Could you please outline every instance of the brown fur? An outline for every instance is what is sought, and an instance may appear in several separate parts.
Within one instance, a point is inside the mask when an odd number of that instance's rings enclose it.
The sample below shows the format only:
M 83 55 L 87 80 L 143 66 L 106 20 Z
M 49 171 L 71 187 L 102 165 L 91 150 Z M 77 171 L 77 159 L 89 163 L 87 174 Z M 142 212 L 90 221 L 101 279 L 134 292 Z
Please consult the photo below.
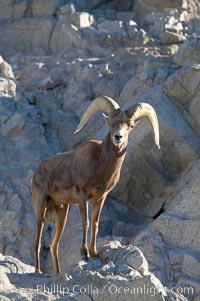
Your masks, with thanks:
M 110 126 L 110 131 L 103 141 L 92 140 L 85 142 L 78 146 L 73 150 L 59 154 L 42 162 L 34 174 L 32 181 L 32 191 L 36 221 L 35 254 L 35 268 L 36 272 L 40 272 L 40 262 L 39 258 L 41 237 L 45 219 L 50 220 L 55 219 L 55 231 L 50 246 L 51 253 L 53 261 L 55 273 L 59 273 L 60 269 L 58 259 L 58 250 L 59 242 L 63 232 L 67 217 L 69 205 L 74 204 L 79 205 L 83 229 L 83 239 L 81 247 L 81 254 L 87 257 L 97 257 L 96 242 L 96 238 L 101 210 L 107 195 L 114 187 L 119 179 L 121 167 L 125 156 L 129 133 L 134 125 L 134 121 L 128 118 L 125 113 L 121 111 L 112 116 L 105 118 Z M 87 234 L 89 225 L 88 214 L 88 201 L 93 205 L 91 223 L 91 235 L 89 249 L 87 246 Z M 119 132 L 122 138 L 118 144 L 115 138 Z

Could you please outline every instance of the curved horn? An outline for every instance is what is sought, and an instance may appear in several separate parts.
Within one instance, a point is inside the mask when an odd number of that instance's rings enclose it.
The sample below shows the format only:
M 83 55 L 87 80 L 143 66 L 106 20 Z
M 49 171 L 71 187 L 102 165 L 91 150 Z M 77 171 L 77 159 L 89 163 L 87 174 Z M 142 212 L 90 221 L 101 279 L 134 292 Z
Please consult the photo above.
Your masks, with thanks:
M 82 128 L 92 115 L 99 111 L 104 111 L 108 113 L 110 113 L 118 109 L 120 109 L 120 107 L 116 101 L 111 98 L 107 96 L 102 96 L 104 97 L 99 97 L 94 99 L 88 107 L 85 112 L 81 119 L 79 124 L 75 132 L 76 134 Z
M 152 128 L 154 135 L 154 139 L 155 143 L 160 150 L 159 139 L 159 126 L 157 116 L 155 111 L 153 107 L 150 105 L 146 103 L 138 103 L 138 104 L 131 106 L 126 110 L 125 109 L 125 113 L 129 118 L 133 118 L 135 121 L 143 117 L 147 118 Z

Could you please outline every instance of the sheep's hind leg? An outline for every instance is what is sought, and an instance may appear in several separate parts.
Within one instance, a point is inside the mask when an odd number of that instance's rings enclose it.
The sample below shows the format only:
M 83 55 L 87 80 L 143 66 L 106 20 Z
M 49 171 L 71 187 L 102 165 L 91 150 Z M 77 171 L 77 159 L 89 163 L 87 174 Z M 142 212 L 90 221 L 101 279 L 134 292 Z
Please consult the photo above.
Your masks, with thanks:
M 54 267 L 54 270 L 56 274 L 60 273 L 60 267 L 58 257 L 58 250 L 59 244 L 62 234 L 63 234 L 67 218 L 69 207 L 69 205 L 64 205 L 66 206 L 59 207 L 57 206 L 55 207 L 56 211 L 56 217 L 54 234 L 50 244 L 50 249 L 53 263 Z
M 81 256 L 85 256 L 86 260 L 88 259 L 89 253 L 87 245 L 87 237 L 89 225 L 88 212 L 88 202 L 83 200 L 82 200 L 78 202 L 80 203 L 79 204 L 80 214 L 82 219 L 83 237 L 82 244 L 80 250 Z
M 41 202 L 44 205 L 40 205 L 40 202 L 36 202 L 35 203 L 34 209 L 36 218 L 36 232 L 34 244 L 35 254 L 35 272 L 37 273 L 41 273 L 40 266 L 40 254 L 41 242 L 41 238 L 43 230 L 45 217 L 46 212 L 47 208 L 46 201 L 44 198 L 44 202 Z
M 98 202 L 93 204 L 92 211 L 91 231 L 91 236 L 90 240 L 89 253 L 91 258 L 96 258 L 98 255 L 96 245 L 96 238 L 98 231 L 99 221 L 101 212 L 105 199 L 105 197 L 102 197 Z

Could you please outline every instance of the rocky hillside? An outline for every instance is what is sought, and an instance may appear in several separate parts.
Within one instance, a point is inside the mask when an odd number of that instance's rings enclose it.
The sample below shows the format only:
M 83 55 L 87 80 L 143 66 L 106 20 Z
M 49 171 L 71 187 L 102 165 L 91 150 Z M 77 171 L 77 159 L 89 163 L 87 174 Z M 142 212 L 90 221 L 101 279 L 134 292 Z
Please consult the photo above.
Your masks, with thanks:
M 67 269 L 70 273 L 64 273 L 57 276 L 51 276 L 40 274 L 35 274 L 32 266 L 26 265 L 17 259 L 11 256 L 6 256 L 0 255 L 0 271 L 1 279 L 0 283 L 1 295 L 1 300 L 28 300 L 41 301 L 39 300 L 50 301 L 56 300 L 65 301 L 89 301 L 93 300 L 98 301 L 116 300 L 118 301 L 123 300 L 127 301 L 131 300 L 140 301 L 138 300 L 151 301 L 149 300 L 160 301 L 164 300 L 168 301 L 172 300 L 183 301 L 187 300 L 180 294 L 175 292 L 175 288 L 169 289 L 163 286 L 157 277 L 149 271 L 148 264 L 142 253 L 138 248 L 131 246 L 128 247 L 121 245 L 119 241 L 114 241 L 103 245 L 100 251 L 99 259 L 88 261 L 80 261 L 73 264 Z
M 174 292 L 182 293 L 189 301 L 200 300 L 200 238 L 199 215 L 200 208 L 199 195 L 200 162 L 199 158 L 200 106 L 200 5 L 198 0 L 128 0 L 122 1 L 95 0 L 85 1 L 71 0 L 0 0 L 0 196 L 0 254 L 0 271 L 3 279 L 0 283 L 2 300 L 55 300 L 55 296 L 44 294 L 40 297 L 34 289 L 38 280 L 48 286 L 55 283 L 72 288 L 75 284 L 82 285 L 83 279 L 100 290 L 114 283 L 124 288 L 141 285 L 152 286 L 156 278 L 155 287 L 165 286 L 169 288 L 166 294 L 162 291 L 156 298 L 143 296 L 143 300 L 185 300 Z M 32 267 L 21 268 L 20 260 L 29 265 L 33 265 L 33 244 L 35 225 L 30 188 L 31 177 L 41 160 L 58 152 L 70 149 L 86 139 L 103 138 L 107 130 L 100 113 L 96 114 L 76 136 L 74 131 L 85 109 L 94 98 L 102 95 L 107 95 L 116 99 L 122 108 L 143 101 L 153 105 L 159 118 L 161 151 L 155 148 L 149 126 L 144 120 L 139 123 L 130 137 L 127 154 L 122 170 L 120 182 L 109 196 L 102 212 L 98 242 L 99 247 L 108 249 L 109 257 L 108 262 L 101 258 L 87 263 L 80 261 L 79 250 L 82 233 L 78 207 L 71 207 L 68 222 L 60 247 L 60 259 L 63 273 L 58 278 L 42 275 L 32 275 Z M 141 274 L 135 266 L 131 266 L 122 255 L 115 255 L 113 249 L 125 250 L 132 261 L 134 245 L 144 253 L 149 265 L 147 274 Z M 53 224 L 48 224 L 45 228 L 42 244 L 42 271 L 52 274 L 52 265 L 48 246 L 53 232 Z M 69 297 L 79 300 L 112 300 L 110 295 L 102 294 L 95 296 L 89 292 Z M 137 296 L 123 293 L 123 300 L 140 300 Z M 121 242 L 114 247 L 109 244 L 114 238 Z

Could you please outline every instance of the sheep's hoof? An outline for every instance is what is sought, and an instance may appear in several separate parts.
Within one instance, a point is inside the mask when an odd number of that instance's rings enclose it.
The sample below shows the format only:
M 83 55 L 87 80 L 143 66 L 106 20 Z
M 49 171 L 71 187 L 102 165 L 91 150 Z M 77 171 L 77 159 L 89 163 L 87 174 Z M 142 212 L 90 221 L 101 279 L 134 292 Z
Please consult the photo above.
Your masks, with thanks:
M 93 259 L 99 259 L 99 254 L 95 255 L 91 256 L 90 254 L 90 258 Z
M 90 258 L 93 259 L 99 258 L 99 254 L 97 252 L 91 251 L 90 252 Z
M 35 268 L 35 273 L 40 274 L 42 274 L 41 270 L 37 268 Z
M 89 252 L 87 247 L 82 247 L 80 251 L 82 257 L 83 256 L 87 262 L 88 259 L 89 257 Z

